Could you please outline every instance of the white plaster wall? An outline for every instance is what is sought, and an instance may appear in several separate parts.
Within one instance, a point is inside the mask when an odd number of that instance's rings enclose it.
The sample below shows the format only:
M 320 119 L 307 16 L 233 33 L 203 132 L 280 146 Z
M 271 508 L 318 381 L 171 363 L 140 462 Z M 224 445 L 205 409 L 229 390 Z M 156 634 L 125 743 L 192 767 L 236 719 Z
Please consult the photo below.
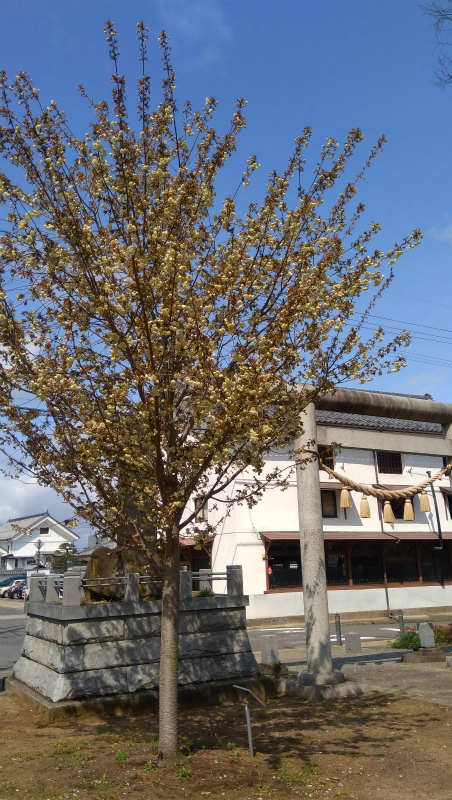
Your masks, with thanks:
M 407 610 L 417 608 L 430 608 L 452 606 L 452 585 L 443 586 L 424 586 L 393 588 L 388 588 L 390 607 L 393 611 L 399 609 Z M 267 618 L 299 616 L 304 614 L 303 592 L 286 592 L 262 595 L 258 594 L 249 596 L 250 603 L 247 612 L 247 619 L 263 619 Z M 386 609 L 386 600 L 384 588 L 375 588 L 358 590 L 328 590 L 329 613 L 364 612 L 381 611 Z
M 33 530 L 31 536 L 23 535 L 14 540 L 11 544 L 11 548 L 15 558 L 30 558 L 35 557 L 37 551 L 36 544 L 39 538 L 42 543 L 41 553 L 44 555 L 50 555 L 54 553 L 61 544 L 72 543 L 79 537 L 70 534 L 66 534 L 54 528 L 49 525 L 49 533 L 44 535 L 40 535 L 39 528 Z M 47 527 L 44 522 L 42 527 Z

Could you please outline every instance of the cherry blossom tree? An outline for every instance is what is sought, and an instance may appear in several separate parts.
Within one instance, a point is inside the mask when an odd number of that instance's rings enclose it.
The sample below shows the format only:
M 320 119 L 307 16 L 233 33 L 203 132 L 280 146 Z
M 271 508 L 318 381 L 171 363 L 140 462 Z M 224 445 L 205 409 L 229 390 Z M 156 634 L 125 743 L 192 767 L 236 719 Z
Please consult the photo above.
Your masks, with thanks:
M 150 81 L 146 71 L 148 29 L 139 22 L 138 35 L 142 73 L 138 83 L 138 125 L 131 122 L 126 102 L 125 79 L 119 72 L 115 26 L 108 21 L 105 30 L 113 67 L 111 103 L 90 101 L 84 87 L 79 90 L 92 106 L 93 122 L 85 137 L 76 137 L 57 102 L 41 108 L 39 93 L 25 72 L 10 82 L 1 74 L 0 151 L 9 164 L 0 175 L 0 199 L 6 219 L 0 239 L 0 404 L 3 421 L 0 446 L 8 461 L 1 469 L 12 476 L 33 475 L 43 486 L 50 486 L 102 535 L 123 541 L 162 582 L 160 697 L 160 758 L 164 764 L 177 754 L 177 689 L 180 534 L 190 531 L 200 540 L 214 532 L 206 524 L 197 526 L 191 498 L 222 499 L 225 512 L 233 502 L 255 503 L 269 483 L 286 485 L 288 474 L 265 468 L 265 454 L 274 448 L 290 447 L 299 431 L 299 413 L 317 396 L 350 379 L 364 381 L 405 364 L 399 348 L 410 340 L 406 331 L 389 343 L 380 327 L 364 339 L 361 330 L 371 307 L 392 277 L 392 266 L 383 280 L 381 262 L 394 263 L 404 250 L 420 242 L 419 230 L 386 252 L 369 247 L 379 225 L 355 232 L 365 206 L 355 203 L 358 182 L 383 145 L 381 138 L 352 182 L 345 181 L 346 166 L 363 137 L 360 129 L 352 130 L 343 146 L 328 138 L 306 188 L 302 184 L 310 128 L 302 132 L 283 172 L 270 172 L 263 200 L 250 203 L 240 218 L 236 209 L 260 164 L 251 156 L 236 179 L 236 190 L 220 202 L 215 195 L 216 178 L 236 149 L 239 132 L 245 127 L 244 100 L 238 100 L 228 130 L 220 136 L 211 124 L 217 101 L 211 96 L 198 112 L 188 102 L 178 112 L 168 38 L 164 31 L 159 38 L 164 70 L 162 100 L 151 110 Z M 356 302 L 376 286 L 364 315 L 355 315 Z M 247 487 L 233 491 L 235 478 L 247 469 Z

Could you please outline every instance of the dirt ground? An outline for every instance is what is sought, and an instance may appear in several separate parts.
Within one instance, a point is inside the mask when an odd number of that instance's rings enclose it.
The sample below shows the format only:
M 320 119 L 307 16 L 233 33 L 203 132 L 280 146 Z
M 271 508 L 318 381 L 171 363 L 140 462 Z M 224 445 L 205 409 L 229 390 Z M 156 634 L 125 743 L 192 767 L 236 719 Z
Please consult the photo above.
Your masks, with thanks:
M 257 755 L 253 760 L 248 756 L 244 710 L 239 704 L 204 709 L 199 713 L 181 711 L 181 763 L 175 768 L 160 770 L 155 769 L 157 720 L 154 715 L 104 719 L 92 716 L 44 725 L 39 716 L 13 694 L 0 694 L 0 799 L 29 798 L 36 800 L 84 799 L 91 800 L 166 799 L 189 797 L 199 800 L 242 800 L 303 797 L 365 800 L 370 797 L 385 800 L 449 800 L 452 796 L 450 756 L 451 744 L 452 708 L 413 698 L 403 698 L 372 692 L 364 696 L 314 704 L 293 697 L 269 701 L 267 710 L 252 709 L 253 730 Z

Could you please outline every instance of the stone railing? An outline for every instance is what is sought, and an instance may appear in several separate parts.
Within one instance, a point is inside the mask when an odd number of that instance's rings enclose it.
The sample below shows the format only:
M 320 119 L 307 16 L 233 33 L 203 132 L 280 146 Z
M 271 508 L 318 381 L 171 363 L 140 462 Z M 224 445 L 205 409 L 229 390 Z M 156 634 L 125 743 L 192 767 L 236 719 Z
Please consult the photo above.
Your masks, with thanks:
M 15 678 L 53 701 L 137 692 L 141 690 L 159 688 L 161 600 L 139 601 L 140 576 L 131 572 L 124 579 L 124 600 L 120 602 L 81 604 L 84 596 L 82 578 L 76 575 L 50 576 L 32 579 L 29 600 L 26 604 L 27 624 L 22 654 L 14 668 Z M 243 595 L 242 570 L 240 566 L 230 566 L 222 577 L 227 580 L 228 594 L 209 597 L 192 597 L 192 580 L 197 578 L 188 571 L 181 571 L 181 593 L 179 623 L 179 685 L 204 684 L 214 681 L 231 680 L 259 675 L 259 668 L 251 649 L 246 628 L 245 608 L 249 598 Z M 201 580 L 215 580 L 215 572 L 203 575 Z M 64 590 L 60 599 L 61 583 Z

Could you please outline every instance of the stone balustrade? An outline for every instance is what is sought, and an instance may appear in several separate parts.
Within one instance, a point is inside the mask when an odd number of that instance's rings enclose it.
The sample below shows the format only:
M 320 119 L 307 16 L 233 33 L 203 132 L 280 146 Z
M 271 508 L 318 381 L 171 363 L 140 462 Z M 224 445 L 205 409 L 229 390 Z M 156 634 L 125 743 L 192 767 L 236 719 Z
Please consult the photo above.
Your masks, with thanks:
M 14 677 L 54 702 L 71 699 L 137 692 L 141 690 L 159 688 L 161 600 L 139 601 L 140 575 L 130 572 L 125 578 L 124 598 L 122 602 L 83 604 L 84 593 L 80 576 L 67 574 L 63 579 L 63 598 L 59 599 L 60 577 L 48 576 L 44 587 L 41 578 L 32 578 L 29 601 L 26 605 L 27 622 L 22 654 L 14 668 Z M 179 626 L 179 685 L 198 684 L 221 680 L 234 680 L 259 675 L 259 668 L 251 649 L 246 628 L 245 608 L 249 599 L 243 593 L 242 568 L 237 566 L 227 567 L 228 594 L 209 597 L 192 597 L 191 572 L 181 570 L 181 592 Z

